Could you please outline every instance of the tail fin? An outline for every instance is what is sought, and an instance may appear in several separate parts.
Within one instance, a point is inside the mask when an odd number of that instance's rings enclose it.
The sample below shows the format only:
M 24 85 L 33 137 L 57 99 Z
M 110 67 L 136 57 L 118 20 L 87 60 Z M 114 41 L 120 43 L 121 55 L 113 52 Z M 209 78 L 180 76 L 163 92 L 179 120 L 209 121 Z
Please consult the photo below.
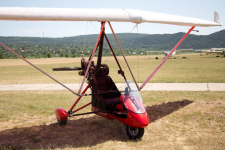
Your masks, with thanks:
M 215 11 L 214 14 L 214 21 L 222 26 L 222 23 L 219 16 L 218 12 Z

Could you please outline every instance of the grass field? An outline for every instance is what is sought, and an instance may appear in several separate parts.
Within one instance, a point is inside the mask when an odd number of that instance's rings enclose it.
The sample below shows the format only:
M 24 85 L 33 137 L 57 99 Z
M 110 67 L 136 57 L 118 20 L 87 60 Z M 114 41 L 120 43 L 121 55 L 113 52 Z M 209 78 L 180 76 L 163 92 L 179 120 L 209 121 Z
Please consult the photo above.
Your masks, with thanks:
M 149 116 L 150 123 L 145 129 L 145 133 L 141 141 L 133 141 L 129 140 L 126 134 L 124 125 L 116 120 L 111 121 L 95 115 L 89 115 L 70 118 L 66 126 L 58 126 L 55 117 L 54 112 L 56 108 L 61 107 L 68 110 L 77 98 L 68 91 L 0 91 L 0 149 L 147 149 L 194 149 L 210 150 L 213 149 L 224 149 L 225 145 L 225 92 L 189 92 L 145 91 L 141 92 L 144 104 Z M 169 59 L 154 76 L 150 82 L 194 82 L 198 83 L 205 82 L 225 82 L 225 58 L 212 55 L 199 56 L 199 54 L 190 54 L 186 55 L 177 55 L 177 59 Z M 0 84 L 50 83 L 55 83 L 20 59 L 13 60 L 0 60 Z M 63 83 L 77 83 L 83 79 L 75 72 L 53 72 L 52 68 L 56 67 L 75 66 L 80 66 L 80 58 L 52 58 L 50 59 L 31 59 L 29 60 L 48 73 Z M 147 77 L 163 59 L 162 54 L 157 61 L 154 56 L 139 56 L 139 63 L 136 57 L 132 56 L 127 58 L 138 81 L 143 82 Z M 117 72 L 118 68 L 114 62 L 112 57 L 104 57 L 103 61 L 110 65 L 110 75 L 115 82 L 123 82 L 122 77 L 118 76 Z M 90 101 L 90 97 L 83 97 L 81 102 L 78 107 Z M 90 106 L 80 111 L 83 112 L 90 111 Z M 123 68 L 126 66 L 121 57 L 119 57 Z M 131 78 L 126 68 L 127 79 Z M 185 56 L 186 60 L 181 58 Z
M 185 54 L 181 55 L 176 55 L 176 59 L 170 58 L 160 69 L 150 81 L 150 82 L 163 83 L 210 83 L 208 82 L 218 83 L 225 82 L 225 57 L 215 57 L 215 55 L 209 55 L 199 56 L 199 54 Z M 0 62 L 0 84 L 20 84 L 43 83 L 55 83 L 55 82 L 31 66 L 26 63 L 22 60 L 18 59 L 10 59 L 6 60 L 2 59 Z M 52 58 L 50 59 L 30 59 L 30 61 L 52 76 L 58 80 L 63 83 L 80 83 L 82 80 L 84 78 L 78 75 L 77 71 L 63 71 L 53 72 L 52 68 L 60 67 L 64 67 L 75 66 L 80 67 L 80 58 Z M 145 80 L 160 63 L 164 56 L 159 54 L 159 60 L 156 60 L 154 55 L 147 56 L 138 56 L 138 60 L 136 56 L 132 56 L 126 57 L 131 67 L 137 82 L 143 83 Z M 118 69 L 117 65 L 113 57 L 104 57 L 102 63 L 108 64 L 110 71 L 110 75 L 116 83 L 124 82 L 124 79 L 117 73 Z M 125 72 L 127 79 L 131 79 L 131 76 L 124 62 L 122 57 L 119 57 L 119 61 L 121 62 L 121 65 Z M 186 57 L 186 59 L 182 59 L 182 57 Z M 96 57 L 94 60 L 96 61 Z
M 124 125 L 116 120 L 111 121 L 95 115 L 88 115 L 80 117 L 70 118 L 66 126 L 58 126 L 54 115 L 54 110 L 58 107 L 69 109 L 76 98 L 66 91 L 18 91 L 16 92 L 0 92 L 1 101 L 0 106 L 0 148 L 3 149 L 62 149 L 69 149 L 73 148 L 80 149 L 200 149 L 204 150 L 219 149 L 224 149 L 225 145 L 225 92 L 156 92 L 141 92 L 141 94 L 149 116 L 150 124 L 145 129 L 145 133 L 142 139 L 137 142 L 129 140 L 126 134 Z M 82 100 L 82 104 L 86 103 L 90 101 L 90 97 L 86 97 Z M 90 107 L 86 107 L 83 111 L 90 111 Z

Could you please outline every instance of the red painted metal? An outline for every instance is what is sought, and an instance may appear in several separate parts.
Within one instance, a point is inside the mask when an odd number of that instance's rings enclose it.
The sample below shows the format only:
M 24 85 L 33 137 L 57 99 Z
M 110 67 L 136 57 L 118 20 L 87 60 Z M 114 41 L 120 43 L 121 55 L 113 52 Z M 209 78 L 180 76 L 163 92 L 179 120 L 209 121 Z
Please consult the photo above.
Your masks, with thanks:
M 96 51 L 98 44 L 99 41 L 102 35 L 103 30 L 104 32 L 105 22 L 103 22 L 102 25 L 101 32 L 100 30 L 99 37 L 98 38 L 95 46 L 93 52 L 89 61 L 88 66 L 85 73 L 83 80 L 81 84 L 81 86 L 78 93 L 79 95 L 81 91 L 86 77 L 90 67 L 90 65 Z
M 123 123 L 126 125 L 133 127 L 142 128 L 147 127 L 149 123 L 149 118 L 147 112 L 146 112 L 142 114 L 137 114 L 131 111 L 127 110 L 127 118 L 125 119 L 114 116 L 114 118 Z
M 68 117 L 67 112 L 65 109 L 61 108 L 57 108 L 55 111 L 56 118 L 60 121 L 67 121 Z
M 75 102 L 70 109 L 71 112 L 72 110 L 76 105 L 78 103 L 82 96 L 79 96 L 77 100 Z M 90 84 L 88 84 L 84 90 L 81 95 L 83 95 L 87 90 L 90 86 Z
M 124 105 L 122 104 L 117 104 L 116 107 L 118 110 L 124 110 Z
M 91 104 L 93 103 L 91 102 L 87 104 L 73 111 L 73 113 L 74 113 L 86 107 Z
M 1 45 L 6 48 L 6 49 L 10 51 L 16 55 L 29 64 L 44 74 L 50 78 L 64 87 L 74 94 L 77 95 L 79 94 L 75 92 L 60 82 L 45 72 L 30 62 L 17 53 L 6 46 L 4 44 L 0 43 L 0 45 Z
M 165 58 L 160 64 L 152 73 L 145 81 L 140 87 L 140 91 L 153 76 L 164 63 L 170 56 L 177 48 L 189 34 L 195 27 L 196 26 L 194 26 L 189 29 L 189 30 L 177 44 L 172 50 Z
M 120 96 L 120 100 L 123 101 L 124 104 L 127 109 L 126 114 L 127 112 L 127 117 L 126 119 L 120 118 L 116 116 L 115 115 L 115 119 L 119 120 L 120 121 L 129 126 L 134 127 L 143 128 L 147 126 L 148 126 L 149 122 L 149 118 L 144 106 L 143 107 L 142 101 L 136 98 L 136 101 L 139 106 L 140 107 L 142 111 L 137 110 L 137 108 L 132 101 L 132 100 L 130 95 L 125 95 L 125 94 Z
M 137 107 L 133 105 L 129 102 L 127 101 L 131 101 L 130 96 L 128 95 L 121 95 L 120 100 L 124 101 L 125 102 L 124 104 L 130 106 L 126 106 L 131 110 L 123 110 L 121 106 L 121 104 L 117 104 L 120 106 L 118 106 L 121 110 L 120 109 L 119 113 L 122 112 L 125 114 L 127 114 L 127 117 L 125 118 L 121 118 L 117 116 L 116 115 L 116 114 L 118 111 L 113 112 L 112 114 L 108 113 L 95 113 L 100 116 L 101 116 L 110 120 L 116 119 L 124 124 L 132 127 L 143 128 L 147 126 L 148 126 L 149 122 L 149 118 L 147 112 L 146 112 L 144 107 L 141 101 L 138 103 L 144 111 L 141 113 L 138 112 L 136 108 Z M 91 107 L 93 108 L 91 109 L 93 112 L 96 111 L 100 111 L 100 109 L 95 107 Z
M 95 113 L 100 116 L 101 116 L 110 120 L 116 119 L 129 126 L 134 127 L 142 128 L 146 127 L 149 123 L 149 120 L 148 115 L 142 103 L 143 102 L 138 99 L 136 99 L 137 104 L 141 109 L 141 111 L 137 109 L 137 105 L 136 107 L 133 101 L 132 103 L 132 99 L 130 95 L 121 95 L 120 100 L 121 102 L 122 103 L 117 105 L 117 108 L 119 108 L 119 111 L 114 111 L 111 113 L 102 113 L 104 112 Z M 114 52 L 108 39 L 105 33 L 103 32 L 108 44 L 117 63 L 121 71 L 123 72 L 121 67 Z M 117 113 L 120 114 L 120 113 L 127 114 L 127 117 L 125 118 L 121 117 L 121 119 Z M 100 109 L 92 106 L 91 110 L 94 112 L 95 111 L 100 111 Z M 124 104 L 127 109 L 128 110 L 124 110 Z M 125 76 L 124 77 L 126 80 Z M 110 25 L 110 22 L 109 23 Z

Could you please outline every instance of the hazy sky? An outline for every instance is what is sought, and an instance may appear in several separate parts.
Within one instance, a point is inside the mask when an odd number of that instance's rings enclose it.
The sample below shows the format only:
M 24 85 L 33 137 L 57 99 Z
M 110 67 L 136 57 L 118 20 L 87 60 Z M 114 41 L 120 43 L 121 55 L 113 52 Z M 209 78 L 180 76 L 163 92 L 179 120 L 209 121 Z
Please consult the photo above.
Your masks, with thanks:
M 217 11 L 219 13 L 222 23 L 225 23 L 225 0 L 37 0 L 1 0 L 0 7 L 45 7 L 68 8 L 108 8 L 123 9 L 125 8 L 130 9 L 134 9 L 157 12 L 170 14 L 183 16 L 192 17 L 213 21 L 214 19 L 214 11 Z M 55 22 L 45 21 L 0 21 L 0 36 L 28 36 L 43 37 L 43 32 L 45 37 L 64 37 L 80 35 L 91 34 L 97 34 L 100 28 L 100 22 L 65 22 L 59 21 Z M 138 31 L 137 28 L 132 31 L 134 33 L 140 33 L 157 34 L 172 33 L 183 32 L 187 32 L 190 27 L 186 27 L 173 25 L 167 25 L 147 23 L 143 23 L 138 25 Z M 112 23 L 115 33 L 130 32 L 135 25 L 134 23 Z M 225 25 L 221 27 L 196 27 L 195 29 L 199 30 L 198 34 L 197 32 L 192 32 L 192 34 L 208 35 L 209 34 L 225 29 Z M 107 25 L 106 27 L 106 32 L 111 33 Z

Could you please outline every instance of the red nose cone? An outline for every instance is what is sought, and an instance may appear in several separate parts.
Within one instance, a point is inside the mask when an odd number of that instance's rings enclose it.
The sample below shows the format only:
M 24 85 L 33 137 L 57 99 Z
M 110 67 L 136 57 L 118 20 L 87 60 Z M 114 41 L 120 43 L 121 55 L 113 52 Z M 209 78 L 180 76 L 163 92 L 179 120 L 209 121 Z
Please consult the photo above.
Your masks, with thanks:
M 132 116 L 133 120 L 136 120 L 132 123 L 134 123 L 134 127 L 144 128 L 144 127 L 148 126 L 149 122 L 149 118 L 147 112 L 146 112 L 143 114 L 137 114 L 130 112 L 132 113 L 128 113 Z
M 60 121 L 67 121 L 68 115 L 67 116 L 67 111 L 65 109 L 61 108 L 57 108 L 55 111 L 56 118 Z

